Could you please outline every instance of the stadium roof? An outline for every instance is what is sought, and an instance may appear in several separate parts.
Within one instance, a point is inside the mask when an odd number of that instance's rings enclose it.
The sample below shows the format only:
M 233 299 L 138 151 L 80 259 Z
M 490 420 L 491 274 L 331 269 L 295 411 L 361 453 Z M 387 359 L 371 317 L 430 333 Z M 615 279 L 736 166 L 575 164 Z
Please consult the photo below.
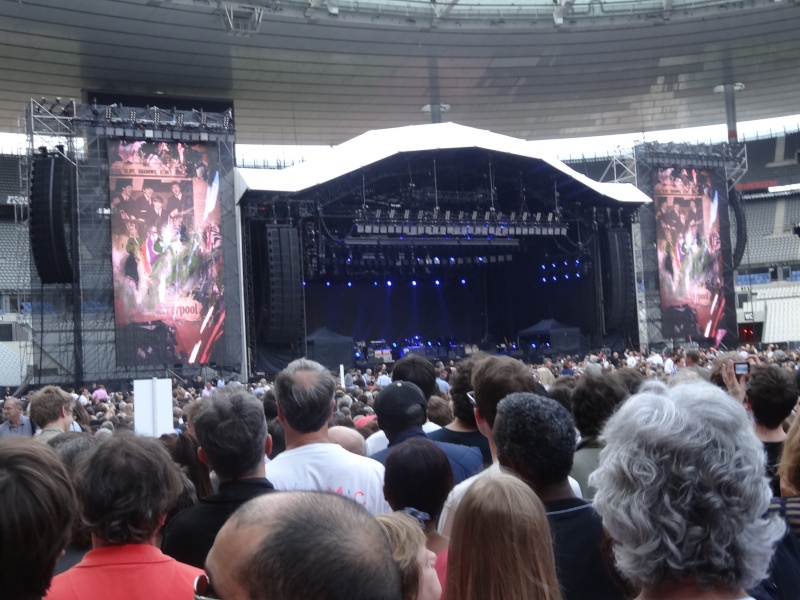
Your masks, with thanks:
M 261 144 L 337 144 L 370 130 L 432 122 L 431 112 L 442 111 L 441 119 L 531 140 L 672 129 L 725 122 L 724 100 L 712 90 L 722 83 L 744 83 L 745 89 L 737 94 L 737 113 L 742 121 L 796 114 L 799 95 L 800 7 L 797 2 L 694 0 L 480 0 L 310 0 L 251 0 L 247 3 L 199 0 L 27 0 L 0 2 L 0 131 L 16 133 L 23 106 L 31 96 L 88 101 L 99 92 L 126 98 L 142 96 L 136 103 L 169 107 L 179 98 L 216 100 L 234 105 L 238 142 Z

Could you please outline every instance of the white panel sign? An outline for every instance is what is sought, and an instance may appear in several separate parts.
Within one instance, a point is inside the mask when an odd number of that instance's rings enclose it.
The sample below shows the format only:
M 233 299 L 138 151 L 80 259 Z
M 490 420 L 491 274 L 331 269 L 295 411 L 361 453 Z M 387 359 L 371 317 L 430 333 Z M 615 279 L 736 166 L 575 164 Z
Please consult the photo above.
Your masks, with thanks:
M 134 380 L 134 404 L 135 408 L 134 429 L 138 435 L 157 437 L 165 433 L 174 433 L 173 420 L 172 388 L 170 379 L 153 379 Z

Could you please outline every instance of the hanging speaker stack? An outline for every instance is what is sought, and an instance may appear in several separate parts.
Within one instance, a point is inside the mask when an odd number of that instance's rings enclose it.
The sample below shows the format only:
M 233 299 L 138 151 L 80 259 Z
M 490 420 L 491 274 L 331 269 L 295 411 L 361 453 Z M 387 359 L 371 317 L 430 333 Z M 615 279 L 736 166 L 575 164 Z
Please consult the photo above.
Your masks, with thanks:
M 48 153 L 44 148 L 32 159 L 30 205 L 30 238 L 35 267 L 43 284 L 69 284 L 74 282 L 74 273 L 69 241 L 71 237 L 72 219 L 75 203 L 75 167 L 63 154 L 63 148 L 59 147 L 56 152 Z

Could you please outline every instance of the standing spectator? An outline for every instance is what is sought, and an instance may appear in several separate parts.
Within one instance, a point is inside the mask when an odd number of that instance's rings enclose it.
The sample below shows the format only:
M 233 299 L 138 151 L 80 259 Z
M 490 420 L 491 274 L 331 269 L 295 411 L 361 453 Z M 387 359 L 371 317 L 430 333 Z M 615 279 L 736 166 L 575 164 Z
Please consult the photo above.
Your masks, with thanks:
M 403 600 L 440 600 L 442 593 L 442 587 L 434 567 L 435 556 L 426 546 L 426 539 L 415 519 L 411 516 L 401 513 L 395 513 L 387 515 L 380 515 L 376 518 L 388 539 L 392 550 L 392 556 L 400 575 Z
M 73 411 L 74 400 L 62 389 L 55 386 L 46 386 L 34 394 L 30 402 L 29 413 L 31 418 L 41 430 L 35 439 L 42 443 L 46 443 L 55 436 L 70 430 L 74 418 Z
M 561 600 L 550 531 L 542 503 L 530 488 L 517 478 L 504 474 L 494 474 L 476 481 L 466 493 L 456 514 L 451 542 L 446 595 L 446 600 Z M 585 599 L 598 597 L 590 594 Z
M 266 465 L 266 476 L 278 490 L 309 490 L 328 491 L 346 495 L 375 514 L 391 511 L 383 496 L 384 466 L 376 461 L 349 452 L 337 444 L 329 444 L 328 423 L 333 413 L 336 385 L 333 376 L 319 363 L 305 359 L 298 359 L 289 364 L 276 378 L 273 390 L 276 396 L 279 421 L 284 430 L 286 449 Z
M 266 478 L 264 456 L 271 451 L 271 439 L 268 433 L 262 404 L 245 389 L 227 387 L 216 392 L 211 399 L 204 400 L 193 414 L 193 423 L 199 446 L 197 453 L 201 460 L 216 473 L 219 483 L 219 492 L 200 498 L 199 503 L 182 511 L 167 525 L 162 545 L 164 553 L 184 563 L 201 568 L 219 530 L 232 513 L 250 499 L 275 490 Z
M 6 396 L 3 406 L 3 410 L 5 421 L 0 426 L 0 438 L 16 436 L 29 437 L 33 437 L 33 429 L 29 417 L 22 414 L 21 400 L 12 396 Z
M 162 553 L 155 545 L 156 534 L 182 490 L 182 484 L 178 468 L 158 440 L 126 434 L 118 434 L 99 445 L 97 450 L 77 465 L 75 480 L 82 516 L 92 535 L 93 548 L 76 566 L 55 578 L 47 598 L 51 600 L 90 600 L 95 599 L 135 600 L 146 598 L 153 600 L 190 599 L 193 580 L 203 571 L 178 562 Z
M 3 598 L 25 600 L 42 598 L 50 586 L 57 560 L 69 542 L 72 524 L 77 514 L 76 501 L 67 471 L 50 448 L 26 439 L 0 439 L 0 527 L 0 583 Z
M 196 597 L 221 598 L 228 600 L 259 598 L 291 600 L 401 600 L 401 585 L 388 542 L 374 517 L 354 502 L 338 495 L 312 492 L 287 492 L 279 494 L 268 494 L 250 501 L 234 513 L 219 532 L 206 562 L 207 575 L 201 577 L 196 588 Z

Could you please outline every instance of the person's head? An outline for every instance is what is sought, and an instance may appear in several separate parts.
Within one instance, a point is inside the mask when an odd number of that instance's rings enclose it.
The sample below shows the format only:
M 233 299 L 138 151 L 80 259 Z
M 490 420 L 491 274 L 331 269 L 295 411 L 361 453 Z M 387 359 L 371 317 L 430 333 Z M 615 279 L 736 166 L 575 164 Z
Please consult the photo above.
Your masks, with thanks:
M 685 353 L 685 366 L 702 366 L 702 357 L 699 351 L 695 350 L 690 350 Z
M 567 409 L 554 400 L 529 393 L 515 393 L 508 396 L 497 405 L 497 416 L 493 431 L 499 463 L 518 475 L 524 480 L 538 489 L 565 483 L 572 468 L 576 439 L 573 420 Z
M 354 454 L 362 456 L 366 455 L 365 439 L 354 427 L 340 426 L 329 427 L 328 436 L 330 442 L 340 445 L 346 450 Z
M 412 382 L 395 380 L 379 393 L 375 403 L 375 411 L 380 427 L 391 441 L 400 432 L 415 427 L 421 427 L 427 420 L 427 401 L 422 390 Z
M 448 401 L 437 395 L 432 395 L 427 402 L 427 417 L 431 422 L 444 427 L 452 422 L 454 416 Z
M 519 360 L 506 356 L 491 356 L 477 363 L 473 371 L 472 382 L 478 413 L 491 429 L 494 425 L 497 404 L 508 395 L 515 392 L 537 392 L 537 383 L 527 367 Z
M 484 353 L 476 353 L 459 362 L 458 367 L 452 374 L 450 380 L 450 394 L 454 416 L 465 425 L 474 429 L 477 427 L 474 414 L 474 406 L 466 393 L 473 391 L 471 379 L 475 365 L 480 361 L 486 358 L 488 355 Z
M 606 447 L 601 451 L 599 468 L 589 477 L 597 491 L 593 501 L 613 542 L 616 567 L 627 580 L 640 587 L 655 588 L 662 584 L 688 582 L 705 587 L 751 588 L 762 580 L 767 572 L 775 542 L 783 536 L 785 526 L 780 518 L 766 516 L 771 494 L 765 471 L 764 451 L 743 406 L 720 389 L 708 383 L 689 383 L 670 388 L 661 387 L 662 393 L 643 392 L 629 398 L 609 420 L 602 435 Z
M 233 480 L 256 475 L 264 465 L 264 456 L 270 451 L 266 420 L 261 402 L 243 388 L 230 386 L 216 390 L 211 397 L 206 397 L 192 414 L 193 428 L 200 447 L 199 456 L 222 480 Z
M 437 556 L 426 547 L 426 537 L 415 518 L 403 513 L 393 513 L 378 516 L 377 520 L 387 537 L 391 546 L 392 556 L 400 575 L 403 600 L 440 600 L 442 589 L 434 565 Z
M 800 496 L 800 419 L 795 418 L 787 433 L 786 439 L 784 441 L 778 471 L 780 478 L 780 483 L 783 496 Z
M 46 386 L 39 391 L 34 393 L 30 403 L 29 410 L 30 417 L 39 427 L 43 429 L 49 426 L 59 428 L 67 432 L 73 420 L 73 399 L 66 391 L 56 386 Z
M 184 431 L 180 435 L 170 434 L 169 441 L 164 444 L 173 460 L 180 466 L 191 482 L 197 497 L 201 498 L 215 493 L 210 478 L 209 467 L 200 459 L 199 444 L 195 436 L 188 432 Z M 160 438 L 164 442 L 164 435 Z
M 644 381 L 644 377 L 639 370 L 629 367 L 623 367 L 613 372 L 610 376 L 627 389 L 629 395 L 637 392 L 639 386 Z
M 219 532 L 206 561 L 207 576 L 218 597 L 228 600 L 304 600 L 310 598 L 317 600 L 401 600 L 400 581 L 387 539 L 373 516 L 353 501 L 335 494 L 312 492 L 283 492 L 279 494 L 267 494 L 250 501 L 234 513 Z
M 273 389 L 275 393 L 279 412 L 278 416 L 283 425 L 299 433 L 310 433 L 318 431 L 325 427 L 332 414 L 336 383 L 329 371 L 319 363 L 306 359 L 299 359 L 292 362 L 277 375 Z
M 460 600 L 464 598 L 479 598 L 483 600 L 560 600 L 561 596 L 557 578 L 549 524 L 543 504 L 529 486 L 512 475 L 498 474 L 478 478 L 466 492 L 455 515 L 450 543 L 446 592 L 446 600 Z
M 125 433 L 115 435 L 99 445 L 97 449 L 77 464 L 75 475 L 75 483 L 83 519 L 94 537 L 110 545 L 118 545 L 149 542 L 155 535 L 182 490 L 182 485 L 178 467 L 158 440 Z
M 12 424 L 17 425 L 22 421 L 22 409 L 21 402 L 18 398 L 11 396 L 7 396 L 4 401 L 3 408 L 4 418 L 12 423 Z
M 583 438 L 599 436 L 605 423 L 614 412 L 627 395 L 627 390 L 614 379 L 607 376 L 594 376 L 588 375 L 578 379 L 572 393 L 572 411 L 576 425 Z
M 413 383 L 421 389 L 426 399 L 434 395 L 438 389 L 438 384 L 436 383 L 437 371 L 431 362 L 425 358 L 414 354 L 409 354 L 395 363 L 392 372 L 392 381 L 408 381 Z
M 777 429 L 791 413 L 798 400 L 798 389 L 793 376 L 784 369 L 767 366 L 752 367 L 746 386 L 745 404 L 752 413 L 755 422 L 769 429 Z
M 393 447 L 388 454 L 385 464 L 386 469 L 384 479 L 384 496 L 394 511 L 409 508 L 426 513 L 431 521 L 435 523 L 454 484 L 452 468 L 446 454 L 434 443 L 425 439 L 409 439 Z
M 3 596 L 23 600 L 42 598 L 49 587 L 57 560 L 69 542 L 73 521 L 77 512 L 75 496 L 66 470 L 50 447 L 20 438 L 0 438 L 0 507 L 0 574 Z
M 181 187 L 180 183 L 176 182 L 172 182 L 171 187 L 172 193 L 176 195 L 180 195 L 181 193 Z
M 54 449 L 58 457 L 70 473 L 73 472 L 77 463 L 83 456 L 96 449 L 98 442 L 91 434 L 82 432 L 69 431 L 58 435 L 47 441 L 48 445 Z

